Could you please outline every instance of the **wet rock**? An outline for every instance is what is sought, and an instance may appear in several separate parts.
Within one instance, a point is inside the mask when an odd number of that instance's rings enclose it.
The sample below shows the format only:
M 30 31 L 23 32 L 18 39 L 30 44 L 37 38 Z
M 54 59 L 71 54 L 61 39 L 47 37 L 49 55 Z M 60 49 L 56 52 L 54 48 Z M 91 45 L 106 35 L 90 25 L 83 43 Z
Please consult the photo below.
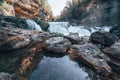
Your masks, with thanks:
M 47 31 L 49 27 L 49 26 L 48 22 L 43 21 L 35 19 L 34 20 L 35 22 L 41 26 L 42 30 Z
M 8 73 L 1 72 L 0 75 L 0 80 L 12 80 L 12 75 Z
M 84 44 L 89 42 L 89 36 L 82 36 L 80 42 L 80 44 Z
M 51 51 L 57 53 L 65 53 L 68 49 L 70 47 L 71 43 L 70 41 L 62 37 L 53 37 L 45 41 L 44 46 L 44 48 L 48 50 L 49 51 Z
M 113 70 L 117 72 L 119 75 L 120 73 L 120 61 L 118 60 L 111 60 L 109 63 L 109 64 Z
M 85 64 L 94 69 L 99 73 L 106 75 L 109 75 L 111 72 L 111 68 L 107 63 L 107 61 L 110 61 L 110 58 L 102 53 L 99 49 L 98 47 L 97 49 L 97 46 L 90 43 L 86 44 L 80 45 L 72 45 L 69 51 L 67 52 L 71 53 L 69 54 L 73 56 L 73 58 L 75 58 L 81 61 Z M 101 53 L 102 55 L 103 56 L 100 55 Z
M 0 27 L 14 28 L 20 28 L 25 29 L 29 29 L 29 27 L 26 22 L 26 20 L 21 18 L 9 16 L 6 16 L 0 15 Z
M 13 36 L 11 37 L 10 37 L 3 42 L 0 46 L 0 49 L 4 51 L 13 50 L 19 49 L 26 46 L 30 43 L 30 40 L 27 38 L 23 36 Z
M 84 44 L 89 42 L 89 36 L 85 36 L 79 37 L 80 36 L 76 33 L 71 33 L 67 36 L 64 36 L 65 38 L 69 40 L 72 44 Z
M 120 42 L 116 42 L 116 43 L 109 47 L 102 50 L 103 52 L 109 56 L 114 59 L 119 59 L 120 61 Z
M 120 25 L 116 25 L 118 26 L 114 26 L 110 29 L 110 33 L 111 33 L 119 37 L 120 39 Z
M 81 39 L 80 40 L 79 34 L 75 33 L 71 33 L 67 36 L 64 37 L 66 38 L 73 44 L 79 44 Z
M 92 33 L 89 39 L 89 41 L 95 44 L 101 44 L 103 46 L 110 46 L 115 43 L 116 38 L 115 37 L 115 36 L 107 32 L 95 32 L 93 33 Z

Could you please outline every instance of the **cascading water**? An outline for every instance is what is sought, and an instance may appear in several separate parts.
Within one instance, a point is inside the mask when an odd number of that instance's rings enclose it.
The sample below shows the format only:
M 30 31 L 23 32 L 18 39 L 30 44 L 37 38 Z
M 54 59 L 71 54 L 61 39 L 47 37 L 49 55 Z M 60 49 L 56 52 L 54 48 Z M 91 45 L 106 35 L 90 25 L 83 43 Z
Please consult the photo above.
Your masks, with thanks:
M 65 35 L 69 35 L 71 33 L 78 33 L 80 37 L 83 36 L 90 36 L 90 34 L 96 31 L 109 31 L 110 27 L 91 27 L 77 26 L 72 26 L 68 24 L 70 23 L 66 22 L 49 22 L 50 26 L 48 29 L 48 32 L 59 33 L 61 33 Z
M 42 31 L 41 27 L 33 20 L 31 19 L 27 19 L 26 22 L 29 27 L 29 29 L 34 30 Z

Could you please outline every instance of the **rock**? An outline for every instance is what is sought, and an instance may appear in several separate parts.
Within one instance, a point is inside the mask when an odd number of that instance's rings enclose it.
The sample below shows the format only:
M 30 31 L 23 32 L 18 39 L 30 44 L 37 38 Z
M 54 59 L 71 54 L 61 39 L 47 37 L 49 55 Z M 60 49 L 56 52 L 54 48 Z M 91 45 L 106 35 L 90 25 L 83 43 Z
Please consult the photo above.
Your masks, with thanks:
M 47 4 L 47 6 L 51 7 L 45 2 L 47 1 L 32 0 L 5 0 L 5 1 L 13 6 L 15 14 L 15 16 L 23 18 L 31 19 L 36 18 L 42 20 L 51 20 L 49 19 L 53 17 L 52 16 L 50 12 L 51 11 L 50 7 L 49 9 L 44 8 L 46 5 Z
M 16 16 L 18 16 L 24 18 L 32 18 L 38 16 L 39 12 L 40 12 L 41 8 L 39 4 L 39 3 L 34 0 L 20 0 L 16 2 L 15 2 L 13 6 L 14 6 L 14 8 Z
M 1 5 L 0 3 L 0 14 L 4 15 L 5 16 L 15 16 L 15 14 L 14 10 L 13 5 L 8 4 L 4 1 Z
M 49 27 L 49 26 L 48 22 L 43 21 L 35 19 L 34 20 L 35 22 L 41 26 L 42 30 L 47 31 Z
M 80 44 L 85 44 L 89 42 L 89 36 L 82 36 L 80 42 Z
M 75 33 L 71 33 L 67 36 L 64 37 L 69 40 L 72 44 L 79 44 L 81 39 L 80 40 L 79 34 Z
M 103 74 L 104 75 L 108 75 L 112 72 L 111 68 L 107 63 L 107 61 L 110 61 L 110 58 L 102 53 L 97 46 L 90 43 L 86 43 L 88 44 L 78 45 L 72 45 L 69 51 L 67 52 L 71 53 L 69 54 L 73 56 L 73 58 L 75 58 L 81 61 L 85 64 L 92 68 L 93 69 L 94 69 L 99 73 Z M 102 57 L 101 55 L 102 54 Z
M 0 15 L 0 27 L 5 27 L 12 28 L 16 28 L 29 29 L 28 24 L 27 26 L 26 20 L 21 18 L 9 16 L 6 16 Z
M 109 47 L 102 50 L 103 52 L 109 56 L 114 59 L 119 59 L 120 61 L 120 42 L 116 42 L 116 43 Z
M 68 49 L 70 47 L 71 43 L 70 41 L 62 37 L 53 37 L 45 41 L 44 46 L 44 48 L 48 50 L 49 51 L 51 51 L 57 53 L 65 53 Z
M 107 47 L 105 46 L 110 46 L 115 43 L 115 39 L 116 40 L 114 35 L 111 34 L 107 32 L 96 32 L 92 33 L 89 39 L 89 41 L 95 44 L 102 44 L 100 45 Z
M 114 26 L 110 29 L 110 33 L 115 35 L 119 37 L 120 39 L 120 25 L 116 25 L 118 26 Z
M 14 50 L 22 48 L 26 46 L 30 43 L 30 40 L 27 38 L 23 36 L 14 36 L 10 37 L 1 43 L 0 48 L 0 50 L 6 51 L 10 50 Z
M 113 70 L 117 72 L 119 75 L 120 73 L 120 61 L 118 60 L 114 61 L 116 60 L 111 60 L 109 63 L 109 64 Z
M 12 75 L 8 73 L 1 72 L 0 75 L 0 80 L 12 80 Z
M 89 42 L 89 36 L 85 36 L 79 37 L 80 36 L 76 33 L 71 33 L 67 36 L 64 36 L 65 38 L 69 40 L 72 44 L 84 44 Z

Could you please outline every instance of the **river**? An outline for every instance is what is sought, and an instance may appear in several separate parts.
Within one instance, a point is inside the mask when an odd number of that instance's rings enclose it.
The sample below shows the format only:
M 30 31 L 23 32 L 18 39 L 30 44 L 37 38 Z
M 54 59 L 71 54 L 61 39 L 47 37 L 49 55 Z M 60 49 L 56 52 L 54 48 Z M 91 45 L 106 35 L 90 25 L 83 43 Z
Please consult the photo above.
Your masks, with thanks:
M 61 56 L 57 55 L 54 55 L 54 53 L 45 53 L 43 58 L 39 63 L 37 67 L 32 74 L 30 78 L 30 80 L 98 80 L 98 79 L 102 80 L 98 74 L 97 74 L 92 70 L 87 67 L 83 64 L 79 62 L 78 64 L 78 62 L 71 59 L 69 55 L 65 55 Z M 64 35 L 69 35 L 69 33 L 78 33 L 80 37 L 83 36 L 90 36 L 90 34 L 96 31 L 109 31 L 109 27 L 92 27 L 76 26 L 72 26 L 68 24 L 70 23 L 66 22 L 49 22 L 50 26 L 48 30 L 48 32 L 55 33 L 60 33 Z

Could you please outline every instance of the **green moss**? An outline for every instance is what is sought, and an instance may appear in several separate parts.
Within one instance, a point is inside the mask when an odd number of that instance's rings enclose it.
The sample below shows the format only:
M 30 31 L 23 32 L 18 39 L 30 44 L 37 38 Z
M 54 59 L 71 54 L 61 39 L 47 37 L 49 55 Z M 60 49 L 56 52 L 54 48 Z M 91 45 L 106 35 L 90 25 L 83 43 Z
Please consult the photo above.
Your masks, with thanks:
M 3 3 L 4 0 L 0 0 L 0 4 Z
M 49 27 L 49 23 L 45 21 L 38 20 L 34 19 L 35 22 L 39 25 L 41 25 L 39 26 L 43 29 L 41 30 L 47 31 Z

